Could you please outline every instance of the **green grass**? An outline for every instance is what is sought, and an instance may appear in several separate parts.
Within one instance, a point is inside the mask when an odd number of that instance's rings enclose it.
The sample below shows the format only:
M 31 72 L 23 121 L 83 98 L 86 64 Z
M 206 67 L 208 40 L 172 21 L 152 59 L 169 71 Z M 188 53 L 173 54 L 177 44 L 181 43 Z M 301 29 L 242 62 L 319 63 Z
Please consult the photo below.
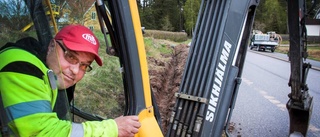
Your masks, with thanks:
M 153 42 L 151 38 L 146 38 L 145 37 L 144 42 L 146 48 L 146 52 L 147 56 L 152 56 L 154 54 L 153 51 L 147 50 L 149 49 L 153 46 Z
M 289 44 L 289 41 L 281 41 L 281 44 Z
M 1 47 L 7 43 L 8 42 L 15 42 L 20 39 L 26 37 L 33 37 L 37 39 L 37 36 L 35 31 L 22 32 L 18 31 L 10 31 L 6 33 L 2 32 L 4 33 L 0 33 L 0 47 Z
M 309 46 L 307 50 L 308 50 L 309 57 L 307 58 L 312 59 L 318 61 L 320 61 L 320 46 L 310 46 L 310 48 Z
M 191 39 L 187 39 L 186 41 L 182 42 L 182 44 L 188 44 L 193 40 Z
M 318 61 L 320 61 L 320 46 L 308 46 L 307 50 L 308 54 L 308 57 L 306 58 Z M 289 50 L 289 46 L 279 46 L 281 47 L 277 47 L 275 51 L 276 52 L 286 54 L 288 54 Z
M 320 46 L 311 46 L 307 48 L 309 49 L 307 50 L 320 50 Z
M 161 55 L 161 54 L 166 55 L 168 55 L 172 53 L 173 51 L 173 49 L 169 47 L 172 46 L 164 43 L 159 43 L 155 41 L 156 40 L 150 37 L 146 37 L 145 39 L 144 37 L 144 42 L 147 56 L 152 57 L 157 57 Z
M 106 55 L 102 56 L 104 65 L 100 67 L 95 63 L 93 65 L 93 70 L 87 73 L 83 79 L 77 84 L 76 89 L 76 93 L 75 104 L 83 110 L 105 117 L 115 117 L 121 115 L 123 109 L 122 107 L 124 102 L 119 102 L 119 99 L 123 93 L 122 77 L 120 71 L 120 65 L 117 57 L 110 56 Z
M 173 50 L 171 48 L 167 48 L 172 45 L 161 44 L 158 49 L 159 52 L 166 55 L 169 54 L 171 54 Z

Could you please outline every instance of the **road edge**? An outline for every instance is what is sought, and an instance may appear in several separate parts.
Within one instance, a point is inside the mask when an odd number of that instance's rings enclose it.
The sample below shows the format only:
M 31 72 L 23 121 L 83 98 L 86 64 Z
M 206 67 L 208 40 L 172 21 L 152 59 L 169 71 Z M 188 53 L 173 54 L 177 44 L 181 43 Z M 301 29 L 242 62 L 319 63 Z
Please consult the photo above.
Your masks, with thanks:
M 255 53 L 262 55 L 274 58 L 280 60 L 287 62 L 291 62 L 289 60 L 282 57 L 275 56 L 273 53 L 273 55 L 271 54 L 267 54 L 259 51 L 249 50 L 247 51 Z M 320 67 L 314 66 L 311 64 L 311 69 L 315 70 L 320 71 Z M 279 54 L 281 54 L 280 52 Z

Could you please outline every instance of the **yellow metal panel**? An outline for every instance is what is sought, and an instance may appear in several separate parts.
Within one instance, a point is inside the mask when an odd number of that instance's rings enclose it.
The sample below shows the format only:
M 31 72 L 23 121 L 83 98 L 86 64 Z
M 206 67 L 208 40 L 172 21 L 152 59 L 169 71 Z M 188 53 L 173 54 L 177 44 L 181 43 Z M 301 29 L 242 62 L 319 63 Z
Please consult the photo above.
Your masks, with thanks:
M 151 108 L 144 109 L 139 115 L 139 120 L 141 124 L 141 126 L 138 133 L 134 136 L 137 137 L 163 137 L 163 135 L 156 120 L 154 116 L 153 107 L 149 107 Z
M 155 117 L 154 113 L 154 109 L 152 105 L 151 94 L 150 85 L 146 55 L 142 33 L 141 25 L 136 0 L 129 0 L 130 9 L 132 17 L 133 20 L 132 20 L 137 43 L 139 55 L 140 66 L 142 77 L 143 86 L 145 101 L 146 107 L 143 111 L 139 113 L 139 120 L 141 123 L 141 127 L 135 137 L 163 137 L 163 135 Z
M 139 13 L 138 15 L 138 10 L 136 0 L 129 0 L 130 9 L 132 16 L 132 20 L 134 28 L 134 32 L 135 32 L 138 49 L 139 55 L 140 65 L 142 76 L 143 85 L 144 91 L 145 101 L 146 107 L 148 107 L 152 106 L 151 95 L 150 87 L 150 83 L 149 79 L 147 62 L 146 57 L 146 53 L 145 49 L 144 44 L 141 27 Z

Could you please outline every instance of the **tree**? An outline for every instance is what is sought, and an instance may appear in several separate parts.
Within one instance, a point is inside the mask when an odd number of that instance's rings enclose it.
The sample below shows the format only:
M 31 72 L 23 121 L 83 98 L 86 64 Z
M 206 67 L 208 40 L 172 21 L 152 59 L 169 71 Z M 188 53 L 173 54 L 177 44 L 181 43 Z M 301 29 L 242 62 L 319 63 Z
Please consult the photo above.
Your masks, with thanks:
M 174 27 L 172 25 L 168 16 L 164 16 L 166 17 L 162 18 L 161 23 L 162 21 L 162 25 L 160 26 L 162 26 L 161 30 L 169 31 L 173 31 L 174 29 Z
M 184 24 L 186 31 L 189 35 L 192 35 L 193 30 L 196 24 L 198 13 L 200 8 L 200 4 L 201 0 L 187 0 L 184 6 L 183 7 L 183 15 L 185 16 L 183 16 L 185 20 L 184 19 Z
M 178 0 L 171 0 L 167 2 L 165 6 L 169 9 L 166 10 L 166 15 L 168 16 L 169 20 L 170 23 L 172 27 L 169 31 L 180 31 L 180 7 L 178 2 L 176 1 Z
M 152 6 L 154 2 L 151 0 L 144 0 L 140 2 L 138 2 L 138 4 L 140 17 L 141 23 L 141 25 L 147 28 L 148 29 L 156 29 L 155 24 L 156 24 L 156 20 L 154 16 L 153 17 L 153 13 Z
M 154 27 L 153 28 L 160 30 L 162 30 L 164 24 L 167 24 L 165 23 L 166 19 L 163 19 L 166 17 L 168 9 L 168 6 L 174 6 L 172 5 L 166 5 L 167 1 L 170 1 L 168 0 L 154 0 L 154 3 L 151 5 L 152 11 L 153 16 L 155 20 L 155 24 L 153 24 Z
M 287 33 L 287 17 L 286 6 L 287 4 L 280 0 L 261 0 L 256 12 L 255 20 L 254 25 L 254 29 L 257 29 L 262 31 L 263 32 L 271 31 L 275 31 L 278 33 L 283 33 L 281 34 Z
M 0 0 L 0 13 L 2 16 L 1 24 L 8 30 L 19 30 L 23 28 L 23 27 L 31 22 L 31 20 L 29 16 L 28 9 L 23 0 Z
M 62 15 L 66 13 L 67 13 L 69 17 L 68 16 L 69 20 L 70 18 L 69 23 L 74 24 L 82 24 L 82 25 L 89 19 L 83 16 L 85 15 L 85 14 L 90 7 L 94 4 L 94 0 L 66 0 L 66 3 L 62 5 L 61 9 L 59 10 L 63 13 L 60 14 Z
M 139 13 L 141 18 L 141 21 L 142 25 L 149 29 L 154 29 L 172 31 L 181 31 L 182 27 L 181 28 L 183 21 L 182 23 L 181 16 L 182 14 L 180 10 L 182 5 L 178 3 L 181 1 L 179 0 L 144 0 L 140 1 L 138 0 Z

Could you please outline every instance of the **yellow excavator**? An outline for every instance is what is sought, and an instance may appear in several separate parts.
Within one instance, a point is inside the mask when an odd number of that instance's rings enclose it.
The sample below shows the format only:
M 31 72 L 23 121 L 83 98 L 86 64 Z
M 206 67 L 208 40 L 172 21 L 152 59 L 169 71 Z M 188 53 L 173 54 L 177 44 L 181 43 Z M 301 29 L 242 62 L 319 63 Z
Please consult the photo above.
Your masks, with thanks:
M 138 115 L 142 125 L 135 137 L 159 137 L 163 136 L 172 137 L 217 137 L 221 136 L 224 132 L 228 132 L 227 128 L 232 114 L 241 80 L 242 72 L 256 10 L 260 0 L 202 0 L 188 58 L 185 67 L 179 90 L 175 95 L 176 99 L 174 108 L 171 113 L 170 122 L 169 127 L 161 127 L 161 120 L 159 111 L 151 89 L 150 85 L 146 55 L 139 14 L 136 0 L 96 0 L 95 5 L 99 20 L 102 34 L 110 38 L 111 43 L 107 40 L 105 41 L 108 46 L 106 50 L 108 54 L 119 58 L 124 87 L 125 103 L 124 115 Z M 305 22 L 306 8 L 303 0 L 289 0 L 287 2 L 288 8 L 288 18 L 290 37 L 290 53 L 291 73 L 289 81 L 291 91 L 287 105 L 290 119 L 290 125 L 289 134 L 298 132 L 302 135 L 306 137 L 312 109 L 312 96 L 309 95 L 306 80 L 310 64 L 304 63 L 302 59 L 306 57 L 306 35 Z M 25 0 L 30 12 L 39 40 L 43 46 L 48 44 L 52 38 L 49 22 L 43 5 L 42 0 Z M 88 120 L 101 120 L 101 118 L 73 109 L 72 113 Z M 54 21 L 54 11 L 50 8 L 51 21 Z M 167 132 L 165 135 L 162 131 L 162 128 L 166 128 Z M 74 89 L 70 89 L 68 93 L 72 93 Z M 50 5 L 49 1 L 46 5 Z

